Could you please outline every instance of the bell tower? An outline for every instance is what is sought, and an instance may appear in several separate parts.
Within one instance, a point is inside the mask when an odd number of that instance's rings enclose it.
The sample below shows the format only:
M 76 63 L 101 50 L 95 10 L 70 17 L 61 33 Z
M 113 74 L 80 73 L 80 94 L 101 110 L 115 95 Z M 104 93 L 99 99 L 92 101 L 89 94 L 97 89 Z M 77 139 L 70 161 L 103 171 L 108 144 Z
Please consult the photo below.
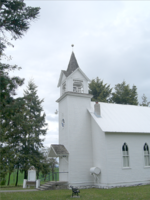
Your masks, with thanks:
M 92 95 L 88 94 L 88 83 L 90 80 L 80 68 L 75 57 L 74 52 L 72 52 L 68 66 L 66 70 L 61 70 L 60 77 L 58 83 L 58 87 L 60 87 L 60 96 L 57 101 L 59 105 L 59 145 L 64 145 L 68 152 L 68 156 L 64 158 L 65 157 L 59 157 L 59 171 L 63 173 L 59 177 L 61 181 L 68 181 L 70 185 L 78 185 L 84 180 L 83 184 L 88 185 L 92 184 L 92 177 L 90 176 L 89 169 L 93 166 L 92 153 L 92 145 L 91 140 L 92 140 L 90 115 L 87 110 L 90 108 Z M 67 175 L 65 178 L 65 173 Z
M 74 52 L 72 52 L 68 66 L 67 70 L 61 70 L 60 79 L 59 77 L 58 87 L 60 87 L 60 96 L 61 96 L 66 92 L 68 91 L 78 93 L 84 93 L 88 94 L 88 83 L 90 80 L 84 73 L 80 68 L 75 57 Z

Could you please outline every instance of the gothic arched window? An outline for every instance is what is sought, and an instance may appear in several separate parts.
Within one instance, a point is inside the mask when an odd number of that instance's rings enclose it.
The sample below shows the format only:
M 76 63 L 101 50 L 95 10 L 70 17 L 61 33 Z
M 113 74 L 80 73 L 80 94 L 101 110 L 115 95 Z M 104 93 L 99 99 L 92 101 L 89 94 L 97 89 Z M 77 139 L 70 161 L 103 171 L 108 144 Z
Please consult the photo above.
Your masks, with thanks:
M 128 147 L 126 143 L 124 143 L 122 147 L 122 151 L 123 161 L 123 167 L 129 167 L 129 152 Z
M 150 157 L 149 148 L 147 144 L 146 142 L 143 148 L 144 152 L 144 162 L 145 166 L 150 166 Z

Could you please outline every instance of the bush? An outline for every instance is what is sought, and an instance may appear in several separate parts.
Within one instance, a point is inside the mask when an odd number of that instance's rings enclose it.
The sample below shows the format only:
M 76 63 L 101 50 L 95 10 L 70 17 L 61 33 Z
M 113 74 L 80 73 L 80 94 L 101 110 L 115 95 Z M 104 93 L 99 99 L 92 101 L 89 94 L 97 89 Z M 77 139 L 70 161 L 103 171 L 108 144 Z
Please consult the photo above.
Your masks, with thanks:
M 6 184 L 6 180 L 4 178 L 2 181 L 1 179 L 0 185 L 5 185 Z

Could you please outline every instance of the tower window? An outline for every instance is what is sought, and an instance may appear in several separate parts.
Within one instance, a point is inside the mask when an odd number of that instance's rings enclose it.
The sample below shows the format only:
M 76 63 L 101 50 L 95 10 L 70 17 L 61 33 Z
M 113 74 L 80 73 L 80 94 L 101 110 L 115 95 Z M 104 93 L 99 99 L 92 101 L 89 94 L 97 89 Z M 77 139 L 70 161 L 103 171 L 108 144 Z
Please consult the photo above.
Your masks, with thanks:
M 83 83 L 82 82 L 84 81 L 74 81 L 73 84 L 73 92 L 82 93 L 84 92 L 83 87 Z
M 144 162 L 145 166 L 150 166 L 150 157 L 149 148 L 146 142 L 143 149 L 144 151 Z
M 128 147 L 126 143 L 124 143 L 122 147 L 122 151 L 123 161 L 123 167 L 129 167 L 129 152 Z
M 66 84 L 65 82 L 62 86 L 62 92 L 63 94 L 66 90 Z

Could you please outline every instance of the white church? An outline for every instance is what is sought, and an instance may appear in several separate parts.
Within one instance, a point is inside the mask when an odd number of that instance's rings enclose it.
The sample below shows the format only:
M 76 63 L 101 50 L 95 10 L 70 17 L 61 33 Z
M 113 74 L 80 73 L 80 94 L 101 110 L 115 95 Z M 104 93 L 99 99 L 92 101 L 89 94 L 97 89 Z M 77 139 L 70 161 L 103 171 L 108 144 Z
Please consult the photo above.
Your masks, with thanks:
M 58 87 L 60 87 L 60 96 L 57 100 L 59 106 L 58 110 L 59 114 L 59 144 L 50 145 L 49 157 L 59 157 L 59 181 L 67 181 L 69 185 L 78 186 L 86 186 L 105 187 L 126 186 L 142 184 L 150 184 L 150 107 L 116 104 L 91 101 L 92 96 L 88 92 L 88 84 L 90 80 L 79 66 L 73 52 L 72 53 L 67 70 L 61 70 L 60 77 L 58 83 Z

